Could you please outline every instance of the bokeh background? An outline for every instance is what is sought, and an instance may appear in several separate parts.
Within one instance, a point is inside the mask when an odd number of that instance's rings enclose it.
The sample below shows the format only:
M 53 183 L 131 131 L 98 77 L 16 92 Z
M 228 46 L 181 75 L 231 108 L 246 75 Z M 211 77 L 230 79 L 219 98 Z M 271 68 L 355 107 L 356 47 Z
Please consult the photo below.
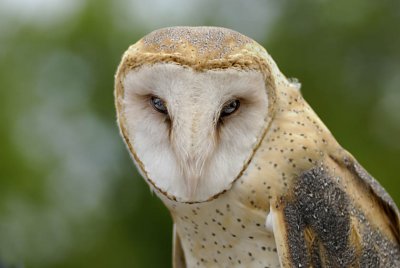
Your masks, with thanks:
M 305 97 L 342 144 L 380 181 L 399 205 L 400 140 L 400 1 L 352 0 L 306 0 L 302 1 L 180 0 L 133 0 L 0 0 L 0 251 L 1 267 L 39 267 L 43 268 L 96 267 L 171 267 L 171 221 L 167 211 L 138 175 L 119 136 L 115 120 L 113 97 L 113 76 L 122 54 L 126 48 L 148 32 L 157 28 L 175 25 L 217 25 L 235 29 L 253 38 L 265 46 L 288 77 L 297 77 L 303 85 L 302 91 Z

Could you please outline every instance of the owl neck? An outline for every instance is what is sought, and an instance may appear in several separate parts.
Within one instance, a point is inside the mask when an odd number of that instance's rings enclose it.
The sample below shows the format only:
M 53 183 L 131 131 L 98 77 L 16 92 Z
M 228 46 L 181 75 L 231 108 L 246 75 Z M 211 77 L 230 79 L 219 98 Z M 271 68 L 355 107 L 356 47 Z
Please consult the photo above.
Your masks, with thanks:
M 164 197 L 161 198 L 170 211 L 180 240 L 183 248 L 188 267 L 194 267 L 199 263 L 203 263 L 199 266 L 209 267 L 210 264 L 226 263 L 227 262 L 237 265 L 243 265 L 247 267 L 252 267 L 257 259 L 257 265 L 263 264 L 262 267 L 271 265 L 276 266 L 279 264 L 278 256 L 276 250 L 275 240 L 272 233 L 265 228 L 265 218 L 266 212 L 252 207 L 248 207 L 248 203 L 237 199 L 238 195 L 227 193 L 211 201 L 202 203 L 192 204 L 179 203 L 168 199 Z

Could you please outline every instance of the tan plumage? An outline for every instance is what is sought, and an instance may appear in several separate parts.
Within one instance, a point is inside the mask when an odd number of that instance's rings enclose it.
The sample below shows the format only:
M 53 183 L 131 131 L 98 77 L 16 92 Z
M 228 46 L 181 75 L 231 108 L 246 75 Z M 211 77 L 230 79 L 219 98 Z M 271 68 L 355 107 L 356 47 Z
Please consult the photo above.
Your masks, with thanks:
M 152 188 L 168 207 L 174 220 L 174 267 L 400 267 L 400 238 L 399 213 L 393 201 L 379 184 L 339 144 L 302 97 L 298 85 L 287 80 L 264 49 L 254 41 L 236 32 L 227 29 L 207 27 L 177 27 L 158 30 L 145 37 L 126 51 L 116 74 L 115 89 L 117 116 L 121 133 L 139 170 Z M 219 124 L 218 117 L 225 94 L 230 94 L 229 88 L 236 92 L 227 99 L 238 98 L 243 103 L 236 113 Z M 154 114 L 148 117 L 148 96 L 165 94 L 169 114 L 164 117 Z M 152 163 L 151 151 L 163 148 L 153 153 L 157 163 Z

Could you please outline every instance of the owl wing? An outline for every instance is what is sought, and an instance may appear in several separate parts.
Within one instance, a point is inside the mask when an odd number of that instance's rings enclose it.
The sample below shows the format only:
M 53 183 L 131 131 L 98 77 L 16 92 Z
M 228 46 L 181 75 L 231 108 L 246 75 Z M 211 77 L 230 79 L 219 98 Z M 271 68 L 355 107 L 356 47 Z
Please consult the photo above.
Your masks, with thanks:
M 172 257 L 173 264 L 173 268 L 187 268 L 184 254 L 180 239 L 180 238 L 176 230 L 176 227 L 174 223 L 173 232 L 173 259 Z
M 366 172 L 351 155 L 346 153 L 346 157 L 341 157 L 341 161 L 334 157 L 329 157 L 324 164 L 315 167 L 301 174 L 293 182 L 291 190 L 271 205 L 271 210 L 267 219 L 273 230 L 282 267 L 400 267 L 400 236 L 399 213 L 396 205 L 379 183 Z

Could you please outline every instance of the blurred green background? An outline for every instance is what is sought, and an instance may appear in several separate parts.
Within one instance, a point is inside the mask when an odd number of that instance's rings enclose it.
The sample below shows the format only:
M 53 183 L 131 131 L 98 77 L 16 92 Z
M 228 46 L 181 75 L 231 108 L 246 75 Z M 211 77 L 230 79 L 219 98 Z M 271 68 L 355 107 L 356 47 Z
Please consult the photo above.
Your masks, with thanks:
M 172 1 L 154 0 L 141 1 L 115 0 L 0 0 L 0 259 L 11 267 L 67 268 L 74 267 L 171 267 L 171 221 L 167 211 L 137 174 L 119 135 L 115 121 L 113 98 L 113 76 L 122 54 L 127 47 L 153 29 L 174 25 L 214 25 L 228 27 L 244 33 L 264 45 L 287 77 L 297 77 L 303 84 L 302 93 L 338 139 L 385 187 L 399 204 L 400 116 L 400 1 L 372 0 L 303 1 L 221 0 Z

